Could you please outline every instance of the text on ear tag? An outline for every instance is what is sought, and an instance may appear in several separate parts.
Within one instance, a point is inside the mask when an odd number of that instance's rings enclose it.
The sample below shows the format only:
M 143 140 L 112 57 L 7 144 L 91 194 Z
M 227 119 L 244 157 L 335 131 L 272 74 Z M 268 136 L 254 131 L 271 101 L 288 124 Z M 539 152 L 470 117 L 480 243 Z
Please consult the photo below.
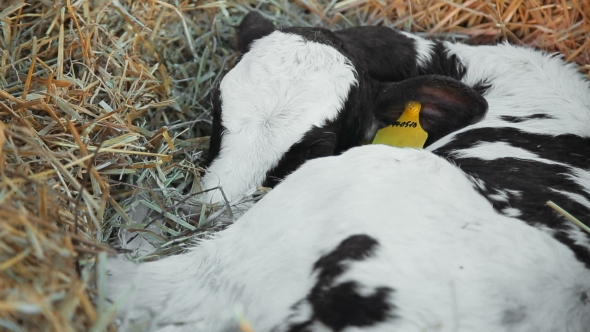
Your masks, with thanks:
M 378 130 L 372 144 L 383 144 L 398 147 L 402 147 L 423 148 L 429 134 L 420 126 L 419 115 L 422 105 L 418 102 L 412 101 L 407 103 L 404 111 L 398 120 L 394 124 Z

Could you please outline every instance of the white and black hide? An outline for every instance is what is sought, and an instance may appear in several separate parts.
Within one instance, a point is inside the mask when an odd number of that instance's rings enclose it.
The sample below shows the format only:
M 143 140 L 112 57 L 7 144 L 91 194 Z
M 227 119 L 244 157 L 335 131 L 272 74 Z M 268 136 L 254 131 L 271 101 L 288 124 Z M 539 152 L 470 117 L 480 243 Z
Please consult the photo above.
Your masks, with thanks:
M 369 331 L 511 331 L 589 331 L 590 321 L 590 236 L 545 205 L 550 199 L 583 221 L 590 217 L 590 84 L 572 64 L 566 64 L 561 57 L 514 45 L 474 46 L 414 38 L 419 46 L 416 59 L 427 59 L 430 63 L 445 62 L 436 57 L 455 58 L 462 74 L 454 78 L 470 88 L 484 83 L 488 110 L 483 119 L 438 139 L 424 150 L 373 145 L 352 148 L 340 155 L 307 161 L 228 228 L 209 240 L 204 240 L 188 253 L 138 265 L 121 260 L 110 261 L 109 297 L 115 301 L 131 290 L 119 313 L 124 322 L 150 318 L 155 331 L 235 331 L 238 327 L 237 311 L 248 320 L 256 332 Z M 395 87 L 402 82 L 381 83 L 374 102 L 383 118 L 400 110 Z M 455 92 L 458 86 L 441 80 L 435 95 L 445 86 Z M 253 43 L 249 53 L 271 36 L 284 36 L 275 32 Z M 295 34 L 282 33 L 291 38 L 303 38 Z

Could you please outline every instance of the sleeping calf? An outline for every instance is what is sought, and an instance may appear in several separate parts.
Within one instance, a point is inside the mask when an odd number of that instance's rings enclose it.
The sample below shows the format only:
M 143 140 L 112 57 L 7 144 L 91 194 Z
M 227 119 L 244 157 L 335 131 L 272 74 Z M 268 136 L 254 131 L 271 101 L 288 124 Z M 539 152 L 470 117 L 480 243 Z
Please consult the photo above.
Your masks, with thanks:
M 570 249 L 546 233 L 515 218 L 502 215 L 476 190 L 468 177 L 452 164 L 426 150 L 394 148 L 381 145 L 370 145 L 351 149 L 339 156 L 310 160 L 289 176 L 235 223 L 212 239 L 204 241 L 187 253 L 140 265 L 122 261 L 110 262 L 109 296 L 115 301 L 133 289 L 119 313 L 129 321 L 149 320 L 154 331 L 239 331 L 235 312 L 241 313 L 256 332 L 335 331 L 585 331 L 590 324 L 590 270 L 576 258 Z
M 205 240 L 189 253 L 137 266 L 121 260 L 111 263 L 110 298 L 116 299 L 133 287 L 134 291 L 120 313 L 132 319 L 153 318 L 152 322 L 166 331 L 226 331 L 238 328 L 232 309 L 241 310 L 256 331 L 587 331 L 590 324 L 590 236 L 544 205 L 549 198 L 582 219 L 590 215 L 590 86 L 575 69 L 558 57 L 509 44 L 476 47 L 443 42 L 447 54 L 455 56 L 465 69 L 460 79 L 467 87 L 486 82 L 485 97 L 490 107 L 483 120 L 436 141 L 425 150 L 372 146 L 357 147 L 341 155 L 309 161 L 289 176 L 239 220 L 212 240 Z M 385 114 L 398 112 L 397 95 L 381 95 L 376 99 Z M 421 57 L 437 58 L 440 45 L 424 40 Z
M 424 128 L 430 132 L 428 145 L 452 131 L 476 122 L 484 116 L 488 105 L 479 93 L 481 82 L 468 86 L 457 81 L 463 69 L 453 56 L 447 56 L 441 47 L 439 57 L 425 55 L 423 48 L 428 44 L 412 35 L 383 27 L 358 27 L 334 32 L 320 28 L 284 28 L 274 31 L 273 25 L 254 12 L 245 17 L 238 34 L 239 46 L 245 53 L 240 61 L 223 79 L 218 88 L 213 91 L 213 126 L 207 172 L 202 183 L 203 190 L 220 186 L 230 202 L 254 186 L 273 186 L 307 160 L 339 153 L 373 138 L 377 129 L 389 125 L 400 116 L 404 104 L 411 100 L 423 103 L 420 120 Z M 385 97 L 402 106 L 398 113 L 392 111 L 376 116 L 374 100 Z M 204 199 L 216 202 L 223 198 L 218 190 L 207 195 Z M 447 77 L 415 77 L 435 74 Z M 453 89 L 440 88 L 453 85 Z M 385 85 L 379 81 L 393 82 Z

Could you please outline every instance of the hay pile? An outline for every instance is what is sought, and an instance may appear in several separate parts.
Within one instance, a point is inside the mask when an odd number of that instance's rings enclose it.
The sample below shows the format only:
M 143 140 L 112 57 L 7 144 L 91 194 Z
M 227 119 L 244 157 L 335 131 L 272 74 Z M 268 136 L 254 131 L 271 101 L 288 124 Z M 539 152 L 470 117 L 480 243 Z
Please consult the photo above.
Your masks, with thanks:
M 255 8 L 282 25 L 308 25 L 341 28 L 356 25 L 383 25 L 476 43 L 489 43 L 504 39 L 562 53 L 568 61 L 576 61 L 584 73 L 590 74 L 590 2 L 586 0 L 558 1 L 524 0 L 412 1 L 356 0 L 328 1 L 302 0 L 294 3 L 284 0 L 273 0 L 260 4 L 255 1 L 91 0 L 29 1 L 3 0 L 0 7 L 0 331 L 88 331 L 115 330 L 112 323 L 114 307 L 104 299 L 104 258 L 115 250 L 102 243 L 113 243 L 119 226 L 140 230 L 138 234 L 161 248 L 151 257 L 171 254 L 182 249 L 187 240 L 203 236 L 224 226 L 215 222 L 217 217 L 226 213 L 224 206 L 192 207 L 198 215 L 189 217 L 183 209 L 200 190 L 198 183 L 201 163 L 207 151 L 210 123 L 208 91 L 235 63 L 233 28 L 245 13 Z M 165 235 L 145 229 L 149 223 Z

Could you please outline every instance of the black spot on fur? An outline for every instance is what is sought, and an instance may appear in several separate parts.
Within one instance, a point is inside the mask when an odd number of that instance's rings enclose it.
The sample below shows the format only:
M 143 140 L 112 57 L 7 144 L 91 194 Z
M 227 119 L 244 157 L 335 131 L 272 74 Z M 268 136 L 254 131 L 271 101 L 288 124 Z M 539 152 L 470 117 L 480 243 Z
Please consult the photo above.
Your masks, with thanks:
M 355 282 L 346 282 L 334 285 L 336 278 L 346 271 L 350 261 L 361 261 L 373 255 L 378 245 L 376 240 L 366 235 L 353 235 L 341 242 L 336 249 L 320 258 L 314 265 L 313 270 L 318 272 L 317 282 L 306 299 L 313 309 L 313 315 L 306 321 L 290 325 L 288 332 L 300 332 L 309 331 L 310 326 L 315 322 L 320 322 L 335 331 L 340 331 L 350 326 L 370 326 L 382 322 L 386 319 L 394 317 L 390 312 L 394 307 L 387 301 L 393 290 L 387 287 L 377 287 L 369 296 L 364 296 L 358 293 L 359 284 Z M 297 309 L 303 303 L 300 301 L 293 309 Z
M 365 296 L 358 294 L 358 284 L 354 282 L 346 282 L 329 289 L 313 297 L 313 302 L 317 320 L 330 327 L 335 331 L 340 331 L 349 326 L 370 326 L 383 321 L 387 316 L 390 306 L 387 302 L 387 298 L 391 292 L 391 289 L 387 287 L 378 287 L 371 295 Z
M 334 279 L 345 271 L 344 263 L 349 260 L 360 261 L 372 256 L 379 244 L 375 239 L 367 235 L 352 235 L 341 242 L 338 247 L 331 252 L 323 256 L 317 260 L 313 267 L 313 271 L 319 271 L 319 275 L 318 278 L 321 284 L 330 284 Z
M 361 66 L 366 69 L 371 78 L 383 82 L 395 82 L 422 75 L 440 75 L 450 77 L 460 81 L 466 73 L 466 68 L 455 55 L 451 55 L 442 42 L 433 40 L 433 46 L 431 50 L 431 60 L 423 66 L 418 66 L 417 59 L 416 41 L 397 30 L 381 26 L 363 26 L 335 31 L 334 34 L 342 41 L 341 46 L 347 53 L 359 60 Z M 483 94 L 484 91 L 477 91 Z
M 528 133 L 512 128 L 480 128 L 458 134 L 454 140 L 433 152 L 452 161 L 466 173 L 485 182 L 485 187 L 475 187 L 493 206 L 499 212 L 508 207 L 517 209 L 522 213 L 518 218 L 534 226 L 544 226 L 556 230 L 554 237 L 572 250 L 578 259 L 590 269 L 590 252 L 587 247 L 575 244 L 574 240 L 567 233 L 571 226 L 569 221 L 545 205 L 548 200 L 552 200 L 573 215 L 580 217 L 590 215 L 590 209 L 558 191 L 570 193 L 590 200 L 590 195 L 573 177 L 572 167 L 588 170 L 590 166 L 590 139 L 569 134 L 556 136 Z M 504 142 L 514 147 L 520 148 L 550 162 L 545 162 L 514 158 L 500 158 L 492 160 L 484 160 L 477 158 L 461 158 L 454 155 L 455 151 L 472 147 L 483 142 Z M 506 192 L 508 197 L 508 201 L 496 200 L 490 198 L 498 191 Z M 522 193 L 518 195 L 511 194 L 509 190 Z M 589 239 L 590 235 L 582 233 Z
M 501 116 L 500 118 L 504 121 L 505 121 L 513 123 L 520 123 L 528 120 L 539 119 L 551 119 L 555 118 L 548 114 L 544 114 L 540 113 L 538 114 L 534 114 L 526 116 L 519 116 L 521 117 L 515 116 Z
M 554 229 L 569 229 L 570 223 L 559 215 L 555 213 L 545 205 L 546 201 L 552 200 L 574 215 L 586 215 L 590 212 L 586 207 L 553 190 L 557 190 L 577 194 L 590 200 L 590 196 L 585 192 L 582 186 L 568 176 L 570 170 L 566 167 L 561 165 L 554 165 L 538 162 L 513 158 L 502 158 L 490 161 L 486 161 L 475 158 L 461 158 L 454 161 L 463 171 L 484 181 L 486 185 L 483 189 L 478 187 L 479 192 L 486 197 L 497 211 L 501 211 L 506 208 L 515 208 L 521 212 L 519 218 L 533 225 L 540 223 Z M 506 200 L 496 200 L 492 196 L 498 195 L 498 191 L 505 189 L 522 192 L 517 196 L 508 191 L 503 191 L 507 198 Z
M 584 292 L 582 292 L 580 296 L 580 302 L 584 305 L 586 305 L 590 303 L 590 299 L 588 293 Z
M 217 86 L 212 87 L 211 94 L 211 103 L 213 107 L 212 122 L 212 131 L 210 139 L 210 144 L 208 156 L 206 162 L 206 166 L 209 166 L 214 159 L 219 155 L 220 151 L 222 136 L 226 129 L 222 123 L 222 114 L 221 97 L 221 93 L 219 88 L 219 84 L 215 85 Z

